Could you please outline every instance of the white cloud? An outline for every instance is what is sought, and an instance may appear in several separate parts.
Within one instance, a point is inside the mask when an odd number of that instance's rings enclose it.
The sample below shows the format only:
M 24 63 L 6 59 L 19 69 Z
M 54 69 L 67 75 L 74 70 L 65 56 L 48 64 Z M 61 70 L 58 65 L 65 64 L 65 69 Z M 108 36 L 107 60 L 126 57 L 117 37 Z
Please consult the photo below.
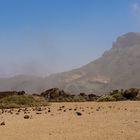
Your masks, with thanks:
M 139 3 L 135 3 L 133 4 L 132 5 L 132 9 L 135 15 L 138 16 L 139 15 L 140 17 L 140 4 Z

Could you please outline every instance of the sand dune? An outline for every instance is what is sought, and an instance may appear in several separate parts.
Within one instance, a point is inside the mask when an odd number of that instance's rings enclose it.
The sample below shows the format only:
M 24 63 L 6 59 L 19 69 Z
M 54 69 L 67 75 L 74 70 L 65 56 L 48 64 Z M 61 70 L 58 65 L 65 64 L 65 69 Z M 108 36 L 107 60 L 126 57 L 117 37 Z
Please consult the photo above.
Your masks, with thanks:
M 26 109 L 26 111 L 16 109 L 12 110 L 13 114 L 12 114 L 7 111 L 0 115 L 0 122 L 5 122 L 5 125 L 0 126 L 0 140 L 140 140 L 140 102 L 133 102 L 127 101 L 125 102 L 120 102 L 98 103 L 93 102 L 75 103 L 53 103 L 49 105 L 51 106 L 46 107 L 42 107 L 41 110 L 34 111 L 30 108 Z M 24 119 L 24 112 L 28 114 L 32 118 Z M 76 112 L 79 112 L 83 115 L 78 116 Z

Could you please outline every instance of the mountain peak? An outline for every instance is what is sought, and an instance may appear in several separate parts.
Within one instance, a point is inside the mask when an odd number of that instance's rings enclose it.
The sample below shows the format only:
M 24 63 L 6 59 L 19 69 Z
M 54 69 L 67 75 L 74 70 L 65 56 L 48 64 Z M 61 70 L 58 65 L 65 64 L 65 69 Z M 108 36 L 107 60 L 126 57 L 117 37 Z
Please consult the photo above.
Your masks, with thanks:
M 138 32 L 129 32 L 117 38 L 116 42 L 113 44 L 113 47 L 122 48 L 133 47 L 135 45 L 140 45 L 140 33 Z

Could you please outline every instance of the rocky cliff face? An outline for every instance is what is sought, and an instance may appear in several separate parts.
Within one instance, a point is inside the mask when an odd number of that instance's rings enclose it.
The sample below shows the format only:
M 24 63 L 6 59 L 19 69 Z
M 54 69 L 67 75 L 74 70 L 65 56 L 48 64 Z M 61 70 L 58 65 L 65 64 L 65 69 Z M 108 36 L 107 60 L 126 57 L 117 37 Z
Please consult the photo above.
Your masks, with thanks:
M 104 53 L 100 58 L 78 69 L 73 70 L 68 72 L 61 73 L 52 75 L 43 79 L 39 78 L 21 78 L 3 79 L 0 80 L 0 91 L 6 85 L 6 90 L 12 89 L 13 90 L 24 90 L 28 92 L 41 92 L 47 89 L 57 87 L 71 93 L 80 93 L 78 92 L 95 93 L 102 94 L 108 91 L 113 89 L 128 88 L 134 87 L 135 88 L 139 88 L 140 86 L 140 33 L 137 33 L 132 32 L 125 34 L 117 38 L 116 42 L 114 42 L 112 48 Z
M 46 81 L 56 81 L 55 85 L 59 86 L 67 91 L 74 92 L 88 92 L 103 93 L 109 90 L 115 89 L 118 88 L 127 88 L 136 87 L 136 88 L 140 87 L 140 34 L 131 32 L 121 36 L 117 38 L 116 42 L 114 42 L 112 48 L 104 53 L 100 58 L 78 69 L 68 72 L 59 74 L 54 76 L 54 75 L 47 78 L 46 77 Z

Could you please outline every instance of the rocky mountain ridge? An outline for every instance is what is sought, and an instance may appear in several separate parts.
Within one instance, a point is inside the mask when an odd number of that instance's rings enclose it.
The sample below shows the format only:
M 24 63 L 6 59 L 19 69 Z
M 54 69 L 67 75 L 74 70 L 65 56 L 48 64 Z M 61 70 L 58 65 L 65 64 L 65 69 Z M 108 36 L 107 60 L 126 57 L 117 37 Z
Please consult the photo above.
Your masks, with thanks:
M 24 90 L 27 92 L 35 93 L 37 92 L 41 92 L 47 89 L 56 87 L 64 90 L 67 92 L 77 94 L 81 92 L 90 93 L 103 94 L 111 90 L 116 89 L 135 88 L 139 88 L 140 86 L 140 33 L 131 32 L 126 34 L 125 34 L 117 38 L 116 42 L 114 42 L 112 48 L 104 53 L 101 57 L 94 61 L 80 68 L 70 71 L 51 75 L 45 78 L 25 76 L 20 76 L 7 79 L 0 79 L 0 90 Z

